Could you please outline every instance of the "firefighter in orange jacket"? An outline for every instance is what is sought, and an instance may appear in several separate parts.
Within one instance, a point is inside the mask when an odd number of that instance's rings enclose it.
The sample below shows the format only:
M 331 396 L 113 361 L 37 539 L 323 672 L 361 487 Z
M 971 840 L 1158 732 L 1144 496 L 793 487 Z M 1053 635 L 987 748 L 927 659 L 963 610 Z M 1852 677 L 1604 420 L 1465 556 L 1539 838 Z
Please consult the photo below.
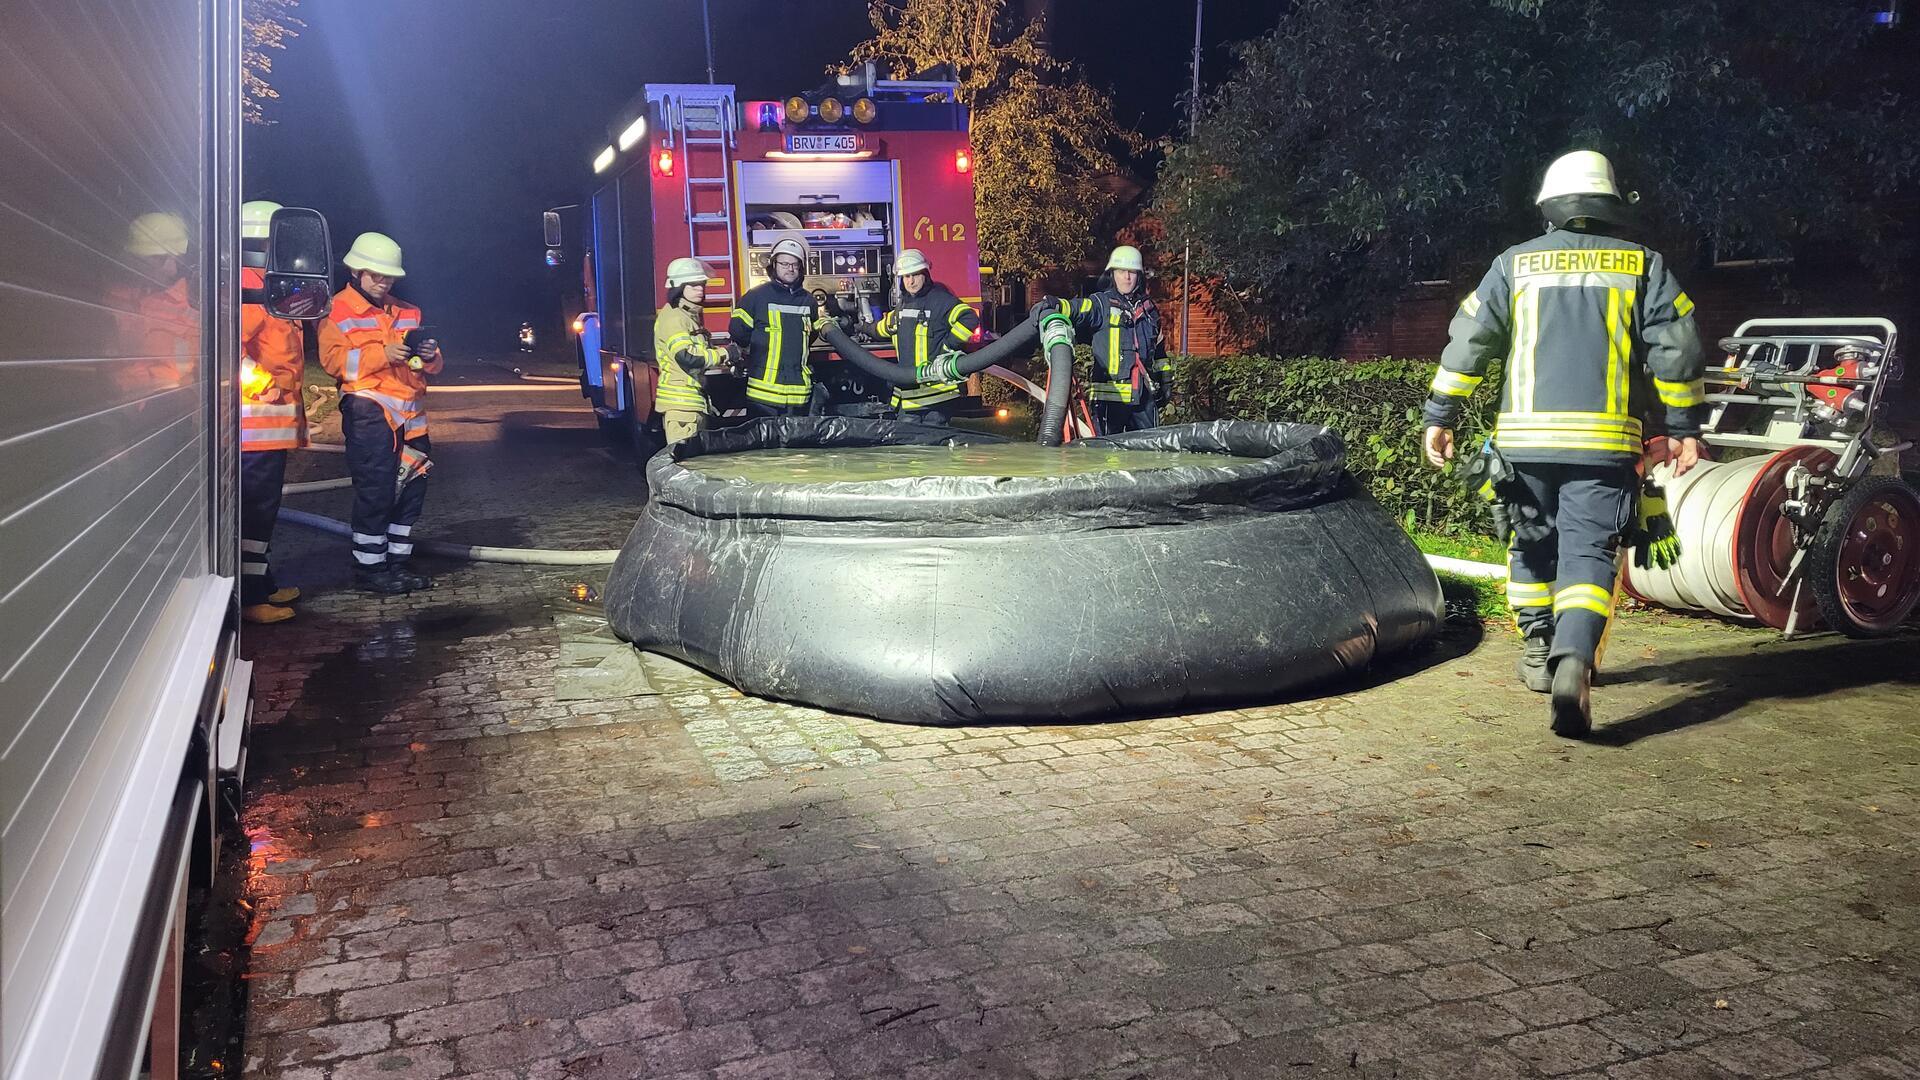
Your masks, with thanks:
M 355 495 L 351 524 L 355 582 L 361 590 L 390 596 L 432 586 L 432 579 L 409 568 L 413 548 L 412 531 L 423 509 L 431 449 L 424 407 L 426 376 L 441 372 L 444 359 L 436 341 L 409 341 L 410 332 L 422 329 L 420 309 L 391 297 L 392 285 L 405 274 L 400 245 L 382 233 L 368 232 L 357 236 L 342 262 L 350 274 L 349 285 L 335 295 L 331 312 L 320 328 L 321 365 L 340 383 L 342 425 Z
M 298 588 L 278 587 L 271 570 L 268 550 L 280 508 L 288 451 L 306 445 L 306 419 L 300 396 L 304 362 L 301 332 L 297 323 L 271 316 L 261 304 L 241 305 L 240 440 L 241 615 L 247 622 L 269 624 L 292 618 L 295 612 L 288 605 L 300 596 Z M 241 206 L 242 288 L 263 289 L 267 238 L 271 216 L 280 205 L 267 201 L 250 201 Z

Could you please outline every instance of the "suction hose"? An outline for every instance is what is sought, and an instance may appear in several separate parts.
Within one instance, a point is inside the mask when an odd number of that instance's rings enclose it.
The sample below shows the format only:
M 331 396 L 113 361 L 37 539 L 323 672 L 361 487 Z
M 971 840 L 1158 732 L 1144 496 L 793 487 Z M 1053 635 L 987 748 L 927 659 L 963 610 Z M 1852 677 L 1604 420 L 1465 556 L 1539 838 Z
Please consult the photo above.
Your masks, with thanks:
M 352 479 L 348 477 L 336 478 L 283 484 L 282 491 L 283 495 L 294 495 L 346 488 L 352 486 Z
M 897 388 L 910 388 L 926 383 L 953 382 L 1019 355 L 1032 348 L 1037 338 L 1037 322 L 1031 316 L 1001 338 L 972 353 L 947 353 L 928 362 L 917 371 L 905 364 L 877 357 L 854 341 L 837 322 L 828 321 L 821 330 L 821 336 L 842 357 L 867 374 Z
M 1039 434 L 1040 445 L 1061 446 L 1071 390 L 1073 329 L 1068 318 L 1045 302 L 1036 306 L 1032 314 L 1003 337 L 972 353 L 946 353 L 915 370 L 904 364 L 879 358 L 852 340 L 837 322 L 827 322 L 821 330 L 822 337 L 837 353 L 865 373 L 895 387 L 908 388 L 932 382 L 952 382 L 1015 358 L 1031 349 L 1037 337 L 1045 342 L 1048 381 Z
M 1071 387 L 1073 356 L 1073 328 L 1068 317 L 1057 311 L 1050 311 L 1039 318 L 1039 332 L 1044 345 L 1047 368 L 1047 388 L 1037 440 L 1041 446 L 1054 447 L 1062 445 Z
M 613 563 L 620 553 L 620 549 L 597 549 L 575 550 L 512 548 L 457 544 L 430 540 L 416 541 L 416 549 L 421 553 L 470 561 L 531 565 L 607 565 Z M 348 524 L 320 515 L 292 509 L 282 509 L 280 519 L 342 537 L 351 537 L 351 529 Z

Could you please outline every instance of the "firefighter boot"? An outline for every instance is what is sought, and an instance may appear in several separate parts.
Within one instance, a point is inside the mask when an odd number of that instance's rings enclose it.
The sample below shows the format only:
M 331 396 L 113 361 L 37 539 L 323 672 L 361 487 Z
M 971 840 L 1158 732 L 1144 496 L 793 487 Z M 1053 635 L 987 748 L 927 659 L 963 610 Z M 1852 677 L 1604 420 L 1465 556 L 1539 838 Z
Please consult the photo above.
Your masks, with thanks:
M 1564 656 L 1552 666 L 1551 697 L 1552 732 L 1562 737 L 1578 739 L 1587 736 L 1591 732 L 1590 693 L 1592 666 L 1576 656 Z
M 1551 627 L 1547 626 L 1528 634 L 1523 641 L 1523 650 L 1516 667 L 1516 675 L 1528 690 L 1538 693 L 1549 693 L 1553 685 L 1548 662 L 1552 642 Z
M 391 560 L 390 570 L 394 577 L 403 582 L 408 590 L 421 590 L 432 589 L 435 583 L 431 577 L 412 569 L 407 560 Z
M 361 591 L 381 595 L 401 595 L 410 591 L 410 586 L 387 566 L 381 565 L 374 569 L 355 569 L 355 587 Z
M 267 604 L 286 605 L 298 601 L 301 596 L 300 588 L 290 586 L 277 589 L 267 597 Z
M 293 618 L 295 613 L 292 608 L 269 603 L 261 603 L 242 607 L 240 614 L 243 620 L 249 623 L 263 625 L 281 622 Z

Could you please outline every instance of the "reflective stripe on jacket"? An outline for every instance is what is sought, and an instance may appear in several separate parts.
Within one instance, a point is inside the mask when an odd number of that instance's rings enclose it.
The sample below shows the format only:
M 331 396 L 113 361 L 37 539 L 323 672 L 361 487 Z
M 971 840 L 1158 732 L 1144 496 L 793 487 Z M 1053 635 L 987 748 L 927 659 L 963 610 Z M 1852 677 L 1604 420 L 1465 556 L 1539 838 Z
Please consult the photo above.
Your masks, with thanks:
M 1145 296 L 1133 301 L 1110 288 L 1076 301 L 1062 301 L 1062 312 L 1070 316 L 1080 337 L 1090 343 L 1093 355 L 1092 375 L 1088 395 L 1091 400 L 1139 404 L 1152 398 L 1152 389 L 1147 380 L 1162 380 L 1171 376 L 1171 365 L 1166 356 L 1157 309 Z
M 892 340 L 901 363 L 918 371 L 939 355 L 960 350 L 977 334 L 980 322 L 972 307 L 962 302 L 942 285 L 933 282 L 922 295 L 902 297 L 901 307 L 884 315 L 878 325 L 879 333 Z M 894 388 L 892 406 L 904 410 L 923 409 L 961 397 L 961 385 L 956 382 L 940 382 L 909 388 Z
M 684 301 L 680 305 L 663 306 L 657 313 L 654 325 L 654 353 L 660 376 L 657 384 L 655 406 L 658 411 L 711 413 L 704 387 L 704 369 L 723 360 L 724 352 L 711 346 L 709 335 L 701 320 L 700 306 Z
M 1465 298 L 1450 324 L 1450 338 L 1431 386 L 1424 417 L 1427 426 L 1452 427 L 1463 404 L 1481 383 L 1493 359 L 1505 359 L 1506 372 L 1494 442 L 1511 460 L 1613 465 L 1638 459 L 1642 451 L 1643 420 L 1676 437 L 1697 436 L 1704 411 L 1704 352 L 1692 317 L 1693 305 L 1657 253 L 1637 243 L 1563 228 L 1511 248 L 1496 259 L 1476 290 Z
M 270 315 L 262 304 L 241 305 L 242 365 L 240 384 L 240 438 L 242 451 L 260 451 L 298 448 L 307 444 L 306 418 L 300 395 L 304 364 L 301 332 L 297 323 Z M 264 288 L 264 273 L 256 267 L 244 267 L 242 273 L 242 288 Z
M 405 438 L 415 438 L 427 433 L 424 405 L 427 375 L 442 371 L 443 363 L 437 358 L 417 372 L 402 364 L 389 363 L 385 353 L 386 344 L 403 342 L 407 332 L 422 326 L 420 309 L 390 298 L 384 306 L 376 307 L 351 284 L 335 295 L 330 315 L 320 325 L 320 362 L 339 383 L 343 394 L 352 393 L 382 405 L 391 426 Z
M 729 336 L 744 352 L 747 372 L 747 397 L 765 404 L 781 406 L 805 405 L 809 401 L 813 379 L 808 365 L 815 305 L 812 295 L 799 286 L 770 281 L 750 289 L 733 309 Z

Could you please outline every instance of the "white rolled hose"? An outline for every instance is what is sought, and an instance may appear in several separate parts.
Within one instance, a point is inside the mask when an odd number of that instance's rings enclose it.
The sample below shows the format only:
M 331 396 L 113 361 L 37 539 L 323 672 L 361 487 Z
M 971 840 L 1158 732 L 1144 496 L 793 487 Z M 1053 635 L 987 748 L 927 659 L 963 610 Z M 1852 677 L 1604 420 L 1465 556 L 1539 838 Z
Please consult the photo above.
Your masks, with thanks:
M 418 540 L 415 546 L 420 553 L 462 560 L 527 565 L 607 565 L 613 563 L 620 553 L 620 549 L 537 549 L 458 544 L 431 540 Z M 348 524 L 325 516 L 292 509 L 283 509 L 280 516 L 283 520 L 342 537 L 351 537 L 352 530 Z
M 520 385 L 512 384 L 436 385 L 428 391 L 429 398 L 455 393 L 526 393 L 579 392 L 578 380 L 568 379 L 557 385 L 541 381 L 534 385 Z M 529 377 L 528 382 L 535 381 Z
M 1656 465 L 1652 476 L 1661 483 L 1681 549 L 1678 560 L 1670 568 L 1628 566 L 1627 583 L 1634 593 L 1652 603 L 1675 610 L 1706 610 L 1723 618 L 1753 619 L 1741 596 L 1735 526 L 1742 506 L 1757 477 L 1773 458 L 1766 454 L 1728 462 L 1704 460 L 1684 476 L 1672 478 L 1670 464 Z
M 1479 562 L 1431 554 L 1425 554 L 1425 559 L 1433 569 L 1464 577 L 1491 580 L 1505 580 L 1509 573 L 1504 565 Z
M 341 489 L 352 486 L 351 477 L 342 477 L 321 480 L 283 484 L 282 491 L 283 495 L 294 495 Z

